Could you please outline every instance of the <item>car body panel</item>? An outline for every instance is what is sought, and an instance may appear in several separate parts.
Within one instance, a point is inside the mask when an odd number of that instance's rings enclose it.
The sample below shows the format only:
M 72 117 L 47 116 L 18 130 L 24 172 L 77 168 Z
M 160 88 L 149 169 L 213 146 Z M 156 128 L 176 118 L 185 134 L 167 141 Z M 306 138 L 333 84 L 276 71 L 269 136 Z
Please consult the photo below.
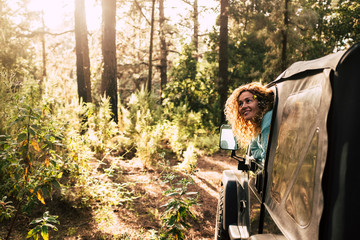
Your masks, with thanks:
M 275 99 L 274 108 L 268 141 L 268 146 L 264 166 L 260 165 L 248 157 L 242 158 L 235 155 L 233 150 L 231 157 L 239 161 L 238 171 L 232 173 L 232 180 L 236 181 L 236 197 L 236 202 L 231 206 L 225 206 L 228 210 L 232 208 L 239 212 L 245 195 L 252 195 L 246 200 L 251 205 L 256 204 L 260 211 L 256 227 L 252 218 L 248 231 L 251 229 L 250 239 L 302 239 L 306 240 L 321 239 L 347 239 L 357 235 L 360 211 L 359 199 L 360 189 L 357 185 L 360 181 L 359 169 L 360 165 L 360 122 L 357 118 L 360 114 L 360 42 L 346 51 L 341 51 L 318 59 L 294 63 L 275 80 L 266 86 L 274 90 Z M 230 227 L 236 230 L 243 226 L 246 219 L 238 217 L 237 226 Z M 242 177 L 244 173 L 248 173 L 248 182 Z M 234 236 L 238 233 L 234 231 Z

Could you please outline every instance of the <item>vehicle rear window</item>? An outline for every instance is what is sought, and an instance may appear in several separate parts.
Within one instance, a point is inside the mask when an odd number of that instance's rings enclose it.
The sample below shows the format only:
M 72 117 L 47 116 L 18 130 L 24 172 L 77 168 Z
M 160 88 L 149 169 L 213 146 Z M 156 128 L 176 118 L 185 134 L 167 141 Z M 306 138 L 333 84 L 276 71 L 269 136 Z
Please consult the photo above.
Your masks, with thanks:
M 321 86 L 315 86 L 290 95 L 286 100 L 283 110 L 275 156 L 274 160 L 271 187 L 271 196 L 279 203 L 285 199 L 285 207 L 290 216 L 301 225 L 306 225 L 310 220 L 312 208 L 316 160 L 317 160 L 318 142 L 318 137 L 319 131 L 316 124 L 318 111 L 319 110 L 321 95 Z

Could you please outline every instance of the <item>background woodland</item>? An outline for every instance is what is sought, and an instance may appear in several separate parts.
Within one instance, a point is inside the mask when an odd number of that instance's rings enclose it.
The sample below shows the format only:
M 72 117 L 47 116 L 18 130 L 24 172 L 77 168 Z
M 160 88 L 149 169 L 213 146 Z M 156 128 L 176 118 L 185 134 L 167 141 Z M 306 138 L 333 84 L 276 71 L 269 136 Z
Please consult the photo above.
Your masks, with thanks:
M 163 193 L 169 200 L 158 219 L 159 227 L 141 234 L 146 239 L 186 239 L 186 230 L 191 228 L 191 219 L 197 219 L 191 208 L 198 203 L 199 194 L 189 191 L 199 156 L 210 155 L 218 151 L 218 127 L 224 122 L 223 107 L 229 93 L 238 86 L 253 81 L 270 82 L 294 62 L 317 58 L 349 47 L 360 40 L 360 2 L 345 0 L 219 0 L 130 0 L 53 0 L 64 12 L 58 25 L 51 26 L 41 2 L 35 8 L 32 0 L 0 0 L 0 221 L 3 226 L 0 230 L 0 239 L 10 239 L 16 230 L 16 222 L 27 216 L 26 237 L 47 239 L 61 223 L 46 205 L 53 200 L 59 199 L 79 208 L 90 208 L 101 211 L 110 206 L 130 206 L 134 199 L 142 198 L 134 192 L 133 183 L 117 181 L 103 182 L 96 171 L 98 165 L 108 163 L 102 173 L 110 179 L 125 173 L 116 166 L 121 161 L 140 161 L 142 172 L 157 170 L 168 187 Z M 42 217 L 34 216 L 33 211 L 38 206 L 44 207 Z M 88 12 L 89 6 L 99 12 Z M 117 239 L 130 239 L 120 234 Z

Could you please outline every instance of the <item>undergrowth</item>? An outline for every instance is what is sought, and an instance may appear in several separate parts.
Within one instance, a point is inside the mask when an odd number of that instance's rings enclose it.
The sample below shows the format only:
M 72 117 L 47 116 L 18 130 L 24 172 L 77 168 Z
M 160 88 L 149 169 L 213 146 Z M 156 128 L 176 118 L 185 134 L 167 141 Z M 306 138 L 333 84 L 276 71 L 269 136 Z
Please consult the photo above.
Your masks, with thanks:
M 51 223 L 59 224 L 57 217 L 47 212 L 47 203 L 52 200 L 54 195 L 77 208 L 91 208 L 100 213 L 104 209 L 109 209 L 113 206 L 127 205 L 140 196 L 136 195 L 131 189 L 131 185 L 136 183 L 120 182 L 122 170 L 118 168 L 118 162 L 134 157 L 140 160 L 144 168 L 163 168 L 168 156 L 175 156 L 178 164 L 174 167 L 165 166 L 167 173 L 180 171 L 191 173 L 196 168 L 198 155 L 213 153 L 217 147 L 217 139 L 213 129 L 206 128 L 202 122 L 202 113 L 191 111 L 186 104 L 171 108 L 159 105 L 156 98 L 143 89 L 133 93 L 127 105 L 120 105 L 119 124 L 114 123 L 111 119 L 109 98 L 103 97 L 96 103 L 84 103 L 75 98 L 65 101 L 46 95 L 38 96 L 36 83 L 29 81 L 14 92 L 11 87 L 13 79 L 4 75 L 0 81 L 7 83 L 1 88 L 0 129 L 0 222 L 4 221 L 9 223 L 6 239 L 10 237 L 15 222 L 20 214 L 32 215 L 33 209 L 43 205 L 43 216 L 36 216 L 32 223 L 36 227 L 28 225 L 29 237 L 49 237 L 49 230 L 58 228 Z M 143 234 L 157 239 L 163 236 L 181 236 L 188 227 L 187 216 L 194 217 L 189 208 L 197 202 L 190 199 L 185 187 L 191 182 L 183 182 L 181 188 L 173 188 L 166 194 L 169 199 L 168 207 L 163 213 L 165 221 L 162 230 L 153 229 Z M 182 217 L 180 225 L 172 223 L 174 215 Z

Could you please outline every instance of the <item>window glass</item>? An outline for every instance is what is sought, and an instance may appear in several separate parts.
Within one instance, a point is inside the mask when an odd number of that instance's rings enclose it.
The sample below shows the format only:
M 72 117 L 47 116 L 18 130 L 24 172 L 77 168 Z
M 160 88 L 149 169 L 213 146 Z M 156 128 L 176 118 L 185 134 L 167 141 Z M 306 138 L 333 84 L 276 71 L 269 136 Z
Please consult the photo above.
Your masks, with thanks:
M 297 175 L 295 182 L 286 200 L 285 204 L 287 212 L 301 225 L 303 226 L 309 223 L 310 219 L 313 202 L 313 194 L 315 183 L 315 169 L 317 157 L 318 147 L 318 137 L 319 131 L 317 129 L 312 140 L 298 174 Z
M 289 189 L 292 178 L 293 179 L 297 169 L 301 164 L 311 140 L 314 134 L 314 128 L 316 121 L 317 112 L 320 105 L 320 100 L 322 91 L 320 86 L 315 86 L 302 91 L 301 91 L 289 96 L 286 101 L 284 107 L 281 120 L 275 156 L 273 166 L 271 185 L 271 196 L 279 203 L 285 196 L 286 192 L 289 192 Z

